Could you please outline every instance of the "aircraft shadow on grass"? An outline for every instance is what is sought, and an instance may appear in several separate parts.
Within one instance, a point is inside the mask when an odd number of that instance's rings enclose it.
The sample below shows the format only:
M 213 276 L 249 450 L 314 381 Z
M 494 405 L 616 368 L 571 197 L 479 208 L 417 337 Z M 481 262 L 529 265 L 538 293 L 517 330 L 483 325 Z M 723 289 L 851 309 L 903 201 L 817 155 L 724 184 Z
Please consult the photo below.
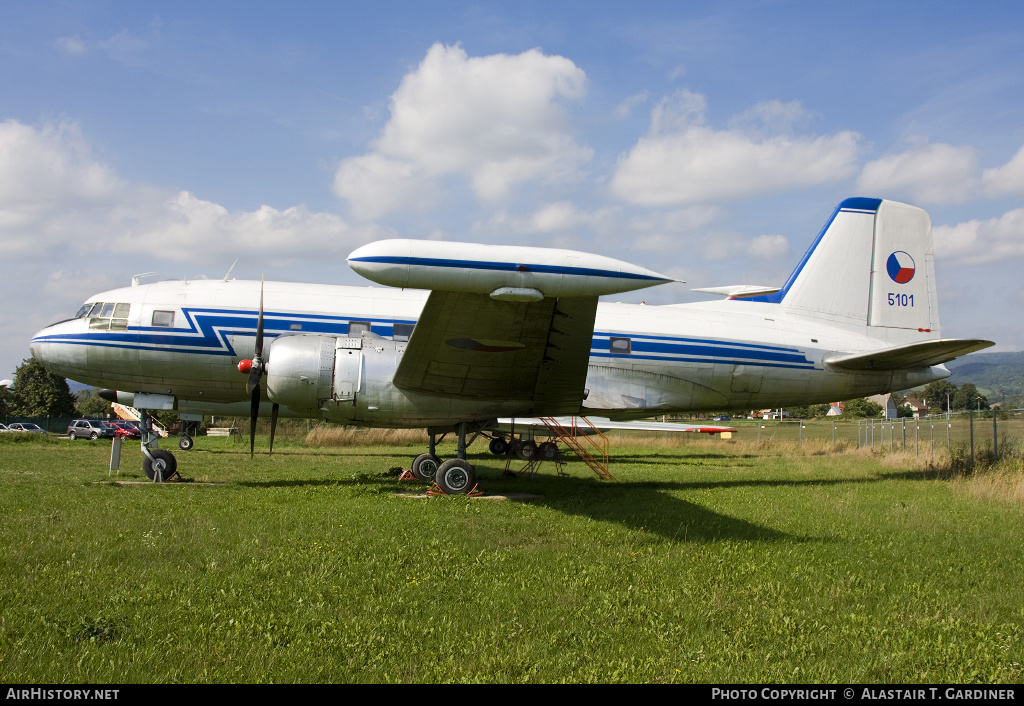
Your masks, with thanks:
M 830 541 L 827 537 L 798 536 L 717 512 L 692 501 L 678 497 L 673 493 L 740 488 L 762 488 L 768 491 L 779 488 L 861 484 L 899 480 L 927 480 L 926 475 L 920 471 L 891 472 L 863 478 L 743 479 L 680 481 L 605 482 L 597 479 L 570 477 L 542 477 L 513 479 L 493 478 L 498 468 L 485 468 L 484 483 L 490 493 L 527 492 L 539 494 L 528 501 L 570 515 L 584 516 L 596 521 L 613 523 L 657 535 L 674 542 L 716 542 L 723 541 L 790 542 L 796 543 Z M 374 493 L 389 494 L 397 490 L 420 491 L 421 484 L 399 484 L 393 474 L 384 472 L 344 478 L 304 479 L 286 479 L 262 481 L 240 481 L 239 485 L 256 488 L 341 487 L 361 486 Z

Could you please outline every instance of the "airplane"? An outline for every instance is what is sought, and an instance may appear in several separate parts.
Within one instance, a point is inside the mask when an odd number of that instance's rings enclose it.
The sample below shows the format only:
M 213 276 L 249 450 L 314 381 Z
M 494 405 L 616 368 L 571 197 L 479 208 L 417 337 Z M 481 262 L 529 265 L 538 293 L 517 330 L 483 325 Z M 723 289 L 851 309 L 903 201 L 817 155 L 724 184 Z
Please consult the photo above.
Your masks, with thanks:
M 31 339 L 31 353 L 46 369 L 83 383 L 109 389 L 108 398 L 144 410 L 165 409 L 187 414 L 271 416 L 271 446 L 278 416 L 314 418 L 368 426 L 428 429 L 431 448 L 413 461 L 413 474 L 455 495 L 475 487 L 475 469 L 466 459 L 467 435 L 483 432 L 504 440 L 512 438 L 500 426 L 516 418 L 601 416 L 611 424 L 682 412 L 812 404 L 907 389 L 950 376 L 943 362 L 995 344 L 981 339 L 944 339 L 940 334 L 930 218 L 922 209 L 889 200 L 857 197 L 841 201 L 782 287 L 741 285 L 700 290 L 726 298 L 689 304 L 651 305 L 600 302 L 598 298 L 675 281 L 669 277 L 613 258 L 562 249 L 395 239 L 371 243 L 354 250 L 346 261 L 358 274 L 387 288 L 236 280 L 139 283 L 91 296 L 73 318 L 45 327 Z M 156 480 L 174 474 L 174 455 L 143 442 L 144 471 Z M 437 434 L 458 433 L 457 457 L 443 462 L 434 453 Z

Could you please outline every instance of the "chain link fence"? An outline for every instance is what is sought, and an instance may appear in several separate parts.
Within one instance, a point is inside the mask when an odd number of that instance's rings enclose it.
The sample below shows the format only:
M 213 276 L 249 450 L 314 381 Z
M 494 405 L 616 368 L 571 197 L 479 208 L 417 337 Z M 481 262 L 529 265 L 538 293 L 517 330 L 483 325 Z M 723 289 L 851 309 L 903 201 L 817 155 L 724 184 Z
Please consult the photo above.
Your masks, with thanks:
M 845 419 L 838 417 L 822 420 L 734 420 L 728 423 L 737 428 L 745 439 L 786 441 L 841 449 L 856 448 L 872 448 L 882 451 L 911 453 L 919 457 L 947 453 L 961 449 L 968 453 L 972 464 L 981 454 L 990 461 L 998 460 L 1001 454 L 1021 448 L 1024 441 L 1024 408 L 1010 410 L 957 412 L 920 418 L 876 419 Z

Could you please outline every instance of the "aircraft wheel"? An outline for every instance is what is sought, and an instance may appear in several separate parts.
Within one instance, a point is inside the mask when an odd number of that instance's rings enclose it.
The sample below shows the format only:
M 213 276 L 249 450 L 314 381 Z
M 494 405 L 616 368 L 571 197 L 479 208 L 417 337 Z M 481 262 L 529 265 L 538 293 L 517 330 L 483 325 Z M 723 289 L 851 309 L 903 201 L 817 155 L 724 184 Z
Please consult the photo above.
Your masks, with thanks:
M 541 460 L 548 461 L 554 461 L 558 455 L 558 451 L 556 443 L 549 441 L 541 444 L 537 450 L 538 456 Z
M 509 443 L 503 438 L 498 437 L 491 440 L 489 444 L 489 450 L 492 454 L 501 456 L 507 454 L 509 447 Z
M 526 441 L 521 441 L 513 447 L 517 457 L 525 461 L 530 461 L 537 457 L 537 453 L 538 449 L 536 443 L 532 440 L 528 440 Z
M 464 494 L 470 492 L 476 484 L 474 467 L 466 461 L 461 459 L 452 459 L 443 463 L 436 471 L 434 481 L 445 494 L 451 495 Z
M 151 451 L 153 458 L 145 456 L 143 463 L 143 470 L 149 479 L 153 480 L 158 469 L 160 471 L 161 479 L 165 481 L 172 477 L 176 471 L 176 460 L 172 453 L 163 449 L 155 449 Z
M 419 480 L 428 482 L 433 481 L 439 466 L 442 465 L 439 459 L 435 456 L 429 453 L 425 453 L 416 457 L 411 466 L 411 473 Z
M 180 450 L 187 451 L 192 449 L 194 445 L 194 439 L 190 436 L 186 434 L 181 436 L 178 443 Z

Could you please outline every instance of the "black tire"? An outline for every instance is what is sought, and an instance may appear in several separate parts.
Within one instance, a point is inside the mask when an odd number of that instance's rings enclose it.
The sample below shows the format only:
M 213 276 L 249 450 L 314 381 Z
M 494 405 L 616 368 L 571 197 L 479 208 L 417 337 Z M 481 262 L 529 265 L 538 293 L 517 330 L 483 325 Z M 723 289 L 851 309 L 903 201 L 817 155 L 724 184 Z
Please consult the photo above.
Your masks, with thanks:
M 529 461 L 536 458 L 538 448 L 536 444 L 533 440 L 528 440 L 526 441 L 520 441 L 514 448 L 515 453 L 518 458 L 525 461 Z
M 99 438 L 99 433 L 95 431 L 91 433 L 90 438 L 91 440 L 95 440 Z
M 195 444 L 194 440 L 191 436 L 187 435 L 182 435 L 179 440 L 178 445 L 180 450 L 186 451 L 191 450 Z
M 434 481 L 444 494 L 451 495 L 468 494 L 476 485 L 475 470 L 473 466 L 463 459 L 452 459 L 443 463 L 436 471 Z
M 503 438 L 498 437 L 491 440 L 489 444 L 489 450 L 492 454 L 500 456 L 506 455 L 508 453 L 509 443 Z
M 430 482 L 434 480 L 435 474 L 441 464 L 440 460 L 435 456 L 429 453 L 425 453 L 416 457 L 412 464 L 411 469 L 413 476 L 422 481 Z
M 537 450 L 538 458 L 543 461 L 552 461 L 556 460 L 559 454 L 556 442 L 547 441 L 541 444 Z
M 73 441 L 77 439 L 76 433 L 73 430 L 68 433 L 69 439 Z
M 156 474 L 156 470 L 160 471 L 162 480 L 165 481 L 171 478 L 176 472 L 176 460 L 171 452 L 163 449 L 155 449 L 151 451 L 153 458 L 146 456 L 143 462 L 143 471 L 150 480 L 153 480 Z

